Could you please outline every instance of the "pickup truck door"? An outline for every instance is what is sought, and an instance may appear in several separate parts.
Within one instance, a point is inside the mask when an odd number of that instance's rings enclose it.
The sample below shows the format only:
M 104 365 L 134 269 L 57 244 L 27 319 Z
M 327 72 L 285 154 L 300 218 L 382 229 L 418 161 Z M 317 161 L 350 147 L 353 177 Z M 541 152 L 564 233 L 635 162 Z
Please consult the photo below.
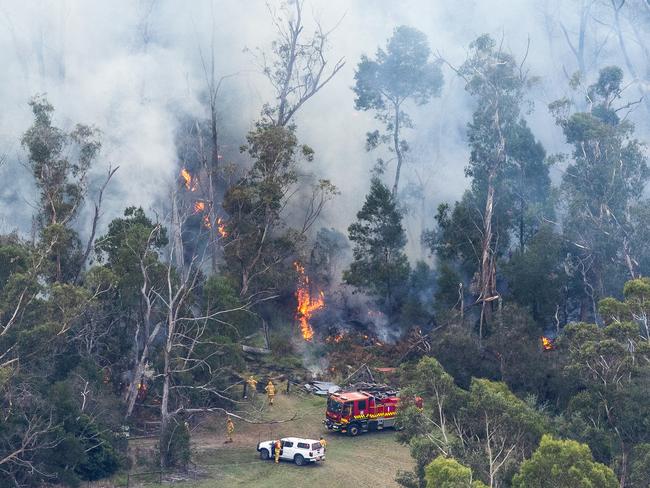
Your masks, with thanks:
M 281 458 L 284 459 L 288 459 L 293 460 L 295 449 L 294 443 L 289 441 L 282 441 L 282 445 L 283 445 L 281 454 Z

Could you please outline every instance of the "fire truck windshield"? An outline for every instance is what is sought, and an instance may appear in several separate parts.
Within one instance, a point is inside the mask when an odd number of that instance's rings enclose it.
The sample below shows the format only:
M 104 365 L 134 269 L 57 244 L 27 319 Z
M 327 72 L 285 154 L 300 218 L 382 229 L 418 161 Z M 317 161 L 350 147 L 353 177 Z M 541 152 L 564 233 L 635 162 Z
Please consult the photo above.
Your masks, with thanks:
M 344 407 L 342 415 L 345 417 L 352 415 L 352 404 L 348 402 L 344 404 Z
M 340 413 L 340 412 L 342 408 L 342 404 L 339 402 L 330 397 L 329 399 L 328 397 L 328 410 L 334 413 Z

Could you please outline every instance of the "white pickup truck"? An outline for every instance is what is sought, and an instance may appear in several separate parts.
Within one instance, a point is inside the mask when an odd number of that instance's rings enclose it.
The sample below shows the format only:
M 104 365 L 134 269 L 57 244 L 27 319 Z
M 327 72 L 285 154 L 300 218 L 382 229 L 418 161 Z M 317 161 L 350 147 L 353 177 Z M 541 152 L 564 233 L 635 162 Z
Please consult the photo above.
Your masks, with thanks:
M 289 437 L 280 439 L 282 447 L 280 451 L 280 459 L 292 461 L 297 465 L 301 466 L 307 463 L 321 461 L 325 460 L 325 451 L 318 440 L 308 439 L 293 437 Z M 274 459 L 274 448 L 275 440 L 261 441 L 256 448 L 259 453 L 262 460 Z

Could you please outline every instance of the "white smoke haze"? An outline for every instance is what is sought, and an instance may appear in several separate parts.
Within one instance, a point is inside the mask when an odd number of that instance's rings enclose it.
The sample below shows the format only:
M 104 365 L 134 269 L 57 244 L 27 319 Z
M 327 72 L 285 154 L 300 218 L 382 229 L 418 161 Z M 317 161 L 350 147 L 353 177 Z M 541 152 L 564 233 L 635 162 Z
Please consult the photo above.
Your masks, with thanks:
M 7 162 L 1 169 L 0 230 L 29 232 L 33 208 L 26 204 L 37 200 L 20 144 L 20 136 L 32 122 L 27 100 L 35 94 L 45 92 L 56 110 L 55 123 L 65 128 L 77 122 L 95 125 L 103 132 L 103 149 L 93 173 L 101 176 L 110 165 L 121 166 L 107 194 L 103 227 L 129 205 L 142 205 L 147 211 L 161 206 L 180 167 L 174 140 L 182 117 L 204 118 L 208 112 L 202 100 L 206 85 L 200 54 L 208 61 L 213 44 L 217 77 L 237 74 L 223 82 L 220 118 L 223 131 L 238 135 L 240 144 L 258 117 L 262 104 L 272 100 L 272 90 L 253 59 L 255 47 L 267 49 L 276 34 L 265 1 L 201 0 L 183 3 L 179 0 L 65 1 L 9 1 L 0 2 L 0 57 L 4 74 L 0 90 L 0 154 L 6 154 Z M 546 110 L 546 104 L 569 93 L 567 76 L 579 68 L 559 24 L 576 43 L 581 2 L 570 0 L 439 0 L 308 0 L 305 9 L 306 32 L 312 32 L 314 16 L 327 28 L 340 23 L 331 36 L 330 64 L 344 56 L 347 64 L 335 78 L 300 110 L 295 120 L 301 142 L 314 147 L 317 161 L 309 166 L 319 178 L 329 178 L 342 191 L 318 224 L 345 231 L 360 207 L 369 185 L 369 174 L 380 152 L 365 152 L 365 133 L 379 127 L 372 114 L 354 111 L 353 72 L 362 54 L 374 55 L 378 46 L 384 46 L 394 27 L 405 23 L 423 31 L 428 37 L 432 52 L 456 67 L 464 62 L 470 41 L 488 32 L 520 61 L 527 54 L 526 65 L 532 75 L 541 76 L 540 82 L 529 94 L 535 110 L 526 116 L 536 137 L 541 140 L 549 154 L 564 150 L 563 137 Z M 408 107 L 417 128 L 404 132 L 411 145 L 402 188 L 419 184 L 426 198 L 406 201 L 413 212 L 407 220 L 410 257 L 419 259 L 427 255 L 418 242 L 421 230 L 432 225 L 437 204 L 458 199 L 468 184 L 463 171 L 469 156 L 464 133 L 473 108 L 462 81 L 445 64 L 442 94 L 423 107 Z M 627 69 L 606 19 L 606 7 L 593 8 L 601 23 L 591 21 L 586 40 L 587 75 L 593 78 L 598 69 L 612 63 Z M 647 140 L 647 112 L 641 107 L 630 116 L 639 123 L 638 137 Z M 647 81 L 630 86 L 630 99 L 648 91 Z M 630 57 L 641 60 L 641 46 L 629 41 Z M 232 151 L 234 164 L 244 164 L 245 158 Z M 82 215 L 78 223 L 83 234 L 89 218 Z M 554 181 L 560 179 L 562 168 L 552 168 Z M 385 177 L 390 181 L 394 167 L 389 166 Z M 278 9 L 282 2 L 273 0 L 270 7 Z

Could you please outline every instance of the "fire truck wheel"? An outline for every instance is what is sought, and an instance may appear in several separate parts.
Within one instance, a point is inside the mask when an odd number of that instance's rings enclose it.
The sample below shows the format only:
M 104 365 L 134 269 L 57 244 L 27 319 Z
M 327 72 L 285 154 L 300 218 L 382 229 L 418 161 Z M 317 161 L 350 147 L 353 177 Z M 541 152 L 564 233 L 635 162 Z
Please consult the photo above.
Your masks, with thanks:
M 360 431 L 358 426 L 359 425 L 353 424 L 348 427 L 348 431 L 349 435 L 353 437 L 358 435 Z
M 260 452 L 260 456 L 261 460 L 268 460 L 270 457 L 269 451 L 266 449 L 262 449 Z
M 298 454 L 294 457 L 294 461 L 296 465 L 301 466 L 304 464 L 305 460 L 303 456 L 299 454 Z

